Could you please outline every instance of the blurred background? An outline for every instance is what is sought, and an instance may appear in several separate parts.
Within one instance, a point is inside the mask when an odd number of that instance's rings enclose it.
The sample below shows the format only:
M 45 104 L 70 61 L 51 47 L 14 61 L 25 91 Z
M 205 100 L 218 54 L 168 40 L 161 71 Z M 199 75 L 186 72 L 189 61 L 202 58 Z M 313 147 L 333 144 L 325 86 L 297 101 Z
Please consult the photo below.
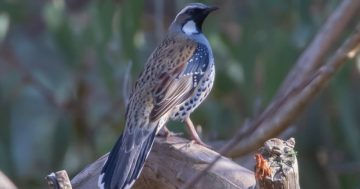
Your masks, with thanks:
M 124 124 L 124 98 L 129 87 L 127 83 L 133 81 L 142 69 L 147 58 L 162 38 L 168 26 L 178 11 L 191 1 L 154 0 L 116 0 L 112 1 L 78 0 L 0 0 L 0 170 L 10 177 L 19 188 L 46 188 L 44 178 L 49 172 L 66 169 L 72 177 L 90 163 L 109 151 L 122 131 Z M 234 0 L 220 1 L 211 0 L 199 2 L 220 6 L 220 10 L 210 15 L 204 25 L 204 32 L 209 39 L 214 51 L 217 69 L 216 81 L 211 95 L 192 116 L 194 123 L 202 125 L 202 138 L 207 142 L 228 140 L 245 120 L 255 117 L 270 101 L 289 70 L 326 19 L 339 4 L 340 0 Z M 349 62 L 299 119 L 294 126 L 284 137 L 295 136 L 297 143 L 298 158 L 300 166 L 300 180 L 302 188 L 360 188 L 360 57 L 357 61 Z M 171 130 L 184 133 L 182 123 L 172 122 L 168 124 Z M 359 20 L 359 14 L 352 24 Z M 247 165 L 251 170 L 253 165 Z

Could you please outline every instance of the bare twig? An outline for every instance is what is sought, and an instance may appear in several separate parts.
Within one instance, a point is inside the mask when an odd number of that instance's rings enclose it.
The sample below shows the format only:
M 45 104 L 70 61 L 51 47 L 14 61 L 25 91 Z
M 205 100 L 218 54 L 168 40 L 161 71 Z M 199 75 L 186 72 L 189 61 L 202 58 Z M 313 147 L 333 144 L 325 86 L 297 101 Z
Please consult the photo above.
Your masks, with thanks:
M 344 0 L 330 16 L 319 32 L 317 34 L 314 39 L 305 50 L 297 61 L 295 65 L 286 78 L 277 93 L 276 97 L 282 96 L 289 92 L 293 87 L 300 83 L 306 78 L 310 76 L 321 64 L 325 56 L 342 33 L 346 27 L 345 27 L 359 10 L 360 4 L 360 0 Z
M 0 56 L 4 58 L 7 61 L 3 61 L 21 74 L 21 78 L 23 83 L 29 84 L 37 90 L 40 94 L 44 96 L 45 100 L 50 104 L 56 107 L 61 107 L 59 108 L 64 109 L 66 108 L 65 104 L 60 103 L 56 98 L 53 92 L 45 85 L 33 76 L 33 74 L 22 65 L 11 50 L 10 48 L 5 48 L 8 46 L 4 45 L 2 46 L 0 50 Z

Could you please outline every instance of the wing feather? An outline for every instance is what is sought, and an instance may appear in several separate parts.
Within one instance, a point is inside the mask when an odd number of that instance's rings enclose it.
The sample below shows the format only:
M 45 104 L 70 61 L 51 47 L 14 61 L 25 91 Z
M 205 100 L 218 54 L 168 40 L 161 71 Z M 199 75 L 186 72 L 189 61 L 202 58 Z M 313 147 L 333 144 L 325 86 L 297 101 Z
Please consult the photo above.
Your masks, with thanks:
M 179 105 L 192 96 L 196 88 L 198 83 L 205 71 L 207 67 L 209 62 L 209 58 L 207 48 L 200 44 L 193 42 L 185 41 L 187 42 L 179 43 L 176 49 L 181 49 L 186 52 L 172 51 L 174 53 L 167 53 L 167 60 L 172 60 L 177 63 L 173 68 L 163 72 L 159 74 L 157 85 L 155 88 L 153 96 L 154 96 L 154 107 L 150 114 L 150 120 L 157 120 L 170 111 L 175 106 Z M 184 57 L 179 57 L 179 53 Z

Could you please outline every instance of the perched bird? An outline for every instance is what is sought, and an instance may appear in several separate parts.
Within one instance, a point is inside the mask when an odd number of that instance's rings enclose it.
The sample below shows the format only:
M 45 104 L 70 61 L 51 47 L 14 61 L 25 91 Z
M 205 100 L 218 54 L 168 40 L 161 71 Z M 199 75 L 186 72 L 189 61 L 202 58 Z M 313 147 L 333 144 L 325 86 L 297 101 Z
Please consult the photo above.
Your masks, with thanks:
M 208 95 L 213 85 L 215 74 L 214 60 L 212 51 L 208 41 L 202 32 L 202 26 L 203 22 L 209 13 L 217 9 L 200 3 L 193 3 L 182 9 L 171 24 L 164 39 L 147 60 L 144 71 L 140 74 L 130 95 L 126 111 L 126 124 L 123 132 L 112 149 L 99 177 L 98 184 L 100 188 L 111 189 L 127 189 L 131 187 L 139 176 L 144 164 L 153 144 L 155 136 L 169 119 L 185 121 L 187 127 L 192 137 L 197 143 L 204 144 L 200 139 L 189 116 L 201 103 Z

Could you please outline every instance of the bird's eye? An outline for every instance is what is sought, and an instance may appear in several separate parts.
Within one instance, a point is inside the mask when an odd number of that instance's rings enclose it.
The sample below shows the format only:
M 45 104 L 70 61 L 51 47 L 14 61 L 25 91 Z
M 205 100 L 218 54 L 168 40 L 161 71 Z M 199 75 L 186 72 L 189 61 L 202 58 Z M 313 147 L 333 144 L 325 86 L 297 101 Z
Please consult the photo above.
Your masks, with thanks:
M 198 8 L 190 8 L 192 9 L 188 9 L 186 12 L 189 14 L 194 14 L 202 12 L 202 9 Z
M 187 14 L 193 14 L 194 13 L 194 9 L 189 9 L 185 12 L 187 12 Z

